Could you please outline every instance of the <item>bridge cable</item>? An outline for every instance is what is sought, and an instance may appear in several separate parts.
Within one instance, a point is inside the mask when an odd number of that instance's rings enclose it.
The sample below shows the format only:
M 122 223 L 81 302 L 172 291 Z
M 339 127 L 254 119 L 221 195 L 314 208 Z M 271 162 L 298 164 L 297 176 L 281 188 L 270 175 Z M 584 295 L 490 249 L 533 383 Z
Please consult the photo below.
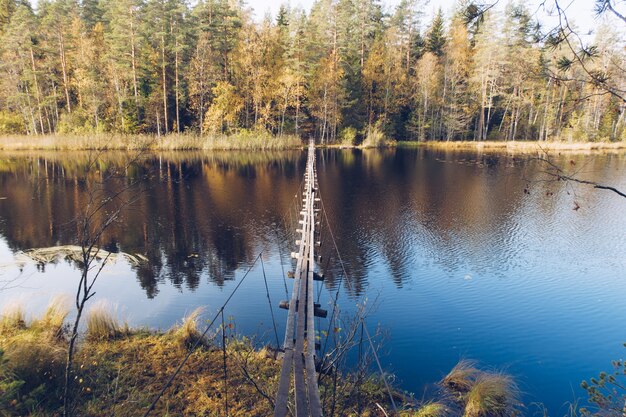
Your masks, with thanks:
M 233 290 L 227 299 L 220 308 L 206 328 L 200 336 L 191 347 L 189 352 L 181 362 L 167 381 L 142 417 L 147 417 L 154 409 L 159 400 L 170 386 L 190 357 L 216 321 L 226 306 L 243 283 L 246 278 L 252 270 L 261 256 L 262 251 L 255 259 L 242 278 Z
M 223 396 L 224 394 L 225 412 L 225 416 L 229 416 L 228 397 L 227 366 L 226 340 L 226 335 L 224 315 L 224 311 L 222 308 L 221 312 L 222 332 L 222 339 L 223 361 L 223 369 L 224 385 L 224 389 Z
M 277 244 L 279 253 L 279 257 L 282 275 L 286 297 L 288 297 L 288 288 L 286 280 L 286 276 L 283 263 L 283 259 L 281 247 L 280 236 L 278 232 L 278 228 L 276 227 L 275 226 L 274 230 L 278 240 L 277 239 Z
M 394 410 L 397 414 L 397 408 L 390 388 L 386 378 L 385 377 L 378 355 L 375 349 L 370 335 L 366 325 L 364 327 L 365 333 L 369 342 L 371 349 L 384 382 Z M 347 279 L 346 284 L 351 290 L 350 280 L 348 278 L 344 263 L 341 257 L 333 232 L 332 232 L 323 200 L 320 194 L 320 198 L 329 233 L 337 254 L 344 276 Z M 336 306 L 336 302 L 339 291 L 338 287 L 333 309 L 333 316 Z M 365 318 L 359 313 L 360 322 L 364 323 Z M 322 360 L 323 365 L 325 358 L 323 355 Z M 343 281 L 343 276 L 340 283 Z
M 359 358 L 359 374 L 361 371 L 360 367 L 364 365 L 362 364 L 363 358 L 363 348 L 362 350 L 363 341 L 364 323 L 361 321 L 360 337 L 358 354 Z M 362 376 L 358 375 L 357 396 L 357 415 L 361 415 L 362 410 L 361 403 L 361 377 Z
M 285 231 L 294 229 L 294 223 L 292 213 L 292 208 L 297 211 L 298 196 L 300 195 L 300 191 L 303 185 L 304 181 L 304 177 L 303 177 L 294 196 L 291 200 L 288 208 L 284 214 L 281 218 Z M 278 246 L 280 261 L 282 275 L 286 297 L 289 298 L 288 285 L 287 286 L 286 276 L 284 268 L 282 252 L 281 248 L 280 243 L 281 238 L 278 232 L 278 227 L 274 227 L 274 231 L 277 237 L 278 241 Z M 290 242 L 294 240 L 295 236 L 287 232 L 287 238 Z M 289 219 L 290 224 L 287 226 L 287 215 L 289 215 L 290 221 Z
M 385 385 L 395 413 L 397 414 L 397 408 L 395 402 L 393 398 L 392 392 L 388 383 L 387 378 L 385 378 L 384 374 L 378 355 L 374 346 L 367 326 L 363 326 L 363 330 L 364 329 L 378 367 L 379 371 L 381 374 L 383 381 Z M 361 322 L 364 323 L 364 319 L 365 318 L 361 317 Z
M 333 308 L 329 322 L 325 341 L 321 356 L 322 358 L 320 369 L 322 372 L 326 359 L 326 353 L 328 345 L 328 340 L 330 333 L 331 328 L 336 319 L 337 303 L 339 295 L 342 285 L 344 278 L 347 278 L 347 274 L 337 247 L 337 246 L 329 221 L 325 207 L 323 197 L 322 199 L 320 193 L 320 201 L 322 206 L 322 210 L 326 221 L 328 231 L 338 255 L 338 258 L 341 264 L 343 272 L 340 276 L 340 278 L 335 294 L 333 302 Z M 320 381 L 323 374 L 321 371 L 318 379 L 318 383 Z M 345 285 L 349 285 L 348 281 Z
M 270 310 L 273 326 L 276 339 L 276 348 L 278 349 L 280 348 L 280 344 L 277 329 L 276 323 L 273 311 L 270 295 L 267 280 L 263 261 L 261 256 L 260 261 L 262 267 L 263 275 L 266 291 L 266 293 Z

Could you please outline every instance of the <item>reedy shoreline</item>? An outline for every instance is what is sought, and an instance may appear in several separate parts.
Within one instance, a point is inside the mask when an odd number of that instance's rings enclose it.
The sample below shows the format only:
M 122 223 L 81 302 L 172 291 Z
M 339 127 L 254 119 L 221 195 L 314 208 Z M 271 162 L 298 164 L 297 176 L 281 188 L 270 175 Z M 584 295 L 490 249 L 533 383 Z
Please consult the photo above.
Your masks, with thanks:
M 221 339 L 222 327 L 214 329 L 205 336 L 199 332 L 206 324 L 200 322 L 200 309 L 193 312 L 168 331 L 133 329 L 118 322 L 104 303 L 95 303 L 86 316 L 86 326 L 76 355 L 71 396 L 74 415 L 87 416 L 118 415 L 142 415 L 193 345 L 198 345 L 172 385 L 158 403 L 153 415 L 222 415 L 228 397 L 229 416 L 271 416 L 281 361 L 274 350 L 256 347 L 250 339 L 232 333 L 230 323 L 226 324 L 227 375 L 223 375 L 223 350 L 213 339 Z M 66 320 L 70 310 L 63 296 L 52 300 L 43 316 L 28 319 L 19 304 L 0 313 L 0 416 L 58 416 L 62 411 L 62 383 L 67 340 Z M 516 417 L 519 407 L 519 392 L 513 380 L 505 374 L 477 369 L 474 362 L 462 360 L 439 384 L 442 391 L 436 400 L 418 401 L 397 390 L 392 390 L 400 417 L 492 416 Z M 322 378 L 319 386 L 325 414 L 375 416 L 386 410 L 391 414 L 392 407 L 382 379 L 376 374 L 355 374 L 338 372 L 337 377 Z
M 142 150 L 154 152 L 173 151 L 275 150 L 288 150 L 301 149 L 306 145 L 302 139 L 294 135 L 277 136 L 264 132 L 245 131 L 240 133 L 229 135 L 170 134 L 166 136 L 111 134 L 69 135 L 55 135 L 33 136 L 22 135 L 0 136 L 0 151 L 138 151 Z M 366 144 L 357 145 L 345 144 L 318 144 L 318 148 L 341 149 L 390 148 L 395 147 L 418 147 L 446 151 L 474 151 L 505 152 L 515 154 L 521 154 L 551 152 L 582 153 L 626 153 L 626 142 L 554 142 L 532 141 L 428 141 L 424 142 L 402 141 L 385 141 L 380 144 L 370 146 Z

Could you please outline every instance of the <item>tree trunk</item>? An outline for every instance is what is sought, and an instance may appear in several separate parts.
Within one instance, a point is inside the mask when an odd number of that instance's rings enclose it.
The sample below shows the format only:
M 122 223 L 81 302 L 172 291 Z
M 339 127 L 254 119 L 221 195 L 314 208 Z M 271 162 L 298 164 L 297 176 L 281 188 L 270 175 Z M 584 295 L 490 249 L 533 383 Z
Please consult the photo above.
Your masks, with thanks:
M 166 66 L 165 51 L 165 41 L 163 33 L 161 36 L 161 44 L 162 60 L 161 64 L 162 68 L 162 85 L 163 99 L 164 121 L 164 134 L 167 134 L 169 129 L 168 126 L 167 98 Z
M 67 109 L 70 114 L 72 110 L 71 107 L 69 91 L 69 80 L 67 68 L 67 60 L 66 62 L 64 43 L 63 36 L 60 31 L 58 35 L 59 41 L 59 48 L 61 61 L 62 71 L 62 76 L 63 80 L 66 99 Z
M 180 112 L 179 103 L 180 99 L 179 88 L 179 52 L 178 48 L 179 46 L 177 33 L 174 34 L 175 38 L 175 95 L 176 115 L 176 119 L 177 133 L 181 134 L 180 133 Z
M 41 100 L 41 96 L 36 69 L 33 49 L 31 45 L 30 49 L 31 65 L 32 65 L 33 77 L 35 89 L 35 93 L 38 110 L 39 119 L 40 125 L 40 131 L 43 135 L 44 131 L 44 127 L 42 111 Z
M 136 58 L 135 41 L 134 18 L 134 12 L 131 5 L 130 13 L 131 45 L 131 61 L 133 80 L 133 88 L 135 104 L 136 117 L 138 122 L 140 121 L 139 112 L 139 95 L 138 90 L 137 71 Z

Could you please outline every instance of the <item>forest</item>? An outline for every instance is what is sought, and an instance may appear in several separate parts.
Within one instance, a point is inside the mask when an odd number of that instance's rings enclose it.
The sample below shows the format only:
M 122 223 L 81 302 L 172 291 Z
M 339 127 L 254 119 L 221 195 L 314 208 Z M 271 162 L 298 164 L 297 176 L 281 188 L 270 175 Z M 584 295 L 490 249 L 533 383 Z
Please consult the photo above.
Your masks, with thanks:
M 414 141 L 457 140 L 626 141 L 626 52 L 620 26 L 600 21 L 587 46 L 579 48 L 570 41 L 576 28 L 553 30 L 540 24 L 540 12 L 520 1 L 480 10 L 472 2 L 462 1 L 448 14 L 440 9 L 431 19 L 423 11 L 433 7 L 422 0 L 403 0 L 390 12 L 377 0 L 316 0 L 309 12 L 283 5 L 275 18 L 255 19 L 252 10 L 239 0 L 202 0 L 192 5 L 184 0 L 39 0 L 35 8 L 25 0 L 0 0 L 0 134 L 41 134 L 142 133 L 164 135 L 169 133 L 230 134 L 244 131 L 317 138 L 321 143 L 346 143 L 375 142 L 385 138 Z

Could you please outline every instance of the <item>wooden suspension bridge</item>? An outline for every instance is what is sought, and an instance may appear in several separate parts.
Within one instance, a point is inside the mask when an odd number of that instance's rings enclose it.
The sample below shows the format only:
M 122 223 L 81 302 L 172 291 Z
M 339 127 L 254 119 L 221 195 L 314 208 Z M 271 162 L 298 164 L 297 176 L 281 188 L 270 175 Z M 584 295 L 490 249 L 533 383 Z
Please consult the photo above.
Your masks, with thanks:
M 301 239 L 296 241 L 299 250 L 290 254 L 297 260 L 292 293 L 290 300 L 281 302 L 280 307 L 288 309 L 288 314 L 283 348 L 284 352 L 278 390 L 275 403 L 274 417 L 283 417 L 287 415 L 287 407 L 293 378 L 296 417 L 322 417 L 322 409 L 318 387 L 315 363 L 316 342 L 314 324 L 314 317 L 326 317 L 326 311 L 314 302 L 314 281 L 323 280 L 323 277 L 315 272 L 315 247 L 320 244 L 316 239 L 317 216 L 320 210 L 316 206 L 320 200 L 316 195 L 318 187 L 315 163 L 315 152 L 313 142 L 309 146 L 304 182 L 304 190 L 300 226 L 296 231 L 301 234 Z
M 294 281 L 291 298 L 280 303 L 280 307 L 288 310 L 288 314 L 284 341 L 282 348 L 283 355 L 279 383 L 274 403 L 274 417 L 319 417 L 323 416 L 318 385 L 319 380 L 316 367 L 316 350 L 320 350 L 320 345 L 316 342 L 315 317 L 326 318 L 327 314 L 314 299 L 314 281 L 324 281 L 324 276 L 316 272 L 316 263 L 322 259 L 315 255 L 315 248 L 320 246 L 319 236 L 320 222 L 317 217 L 323 212 L 330 236 L 343 272 L 343 277 L 348 277 L 325 212 L 318 188 L 314 142 L 309 143 L 304 181 L 302 208 L 300 212 L 299 227 L 296 231 L 302 236 L 295 242 L 299 250 L 290 254 L 296 261 L 296 270 L 288 274 Z M 204 330 L 191 347 L 188 353 L 170 376 L 145 412 L 144 417 L 148 417 L 193 353 L 221 316 L 222 346 L 224 358 L 224 390 L 222 394 L 224 401 L 224 415 L 229 416 L 227 389 L 227 364 L 226 337 L 224 323 L 224 311 L 230 301 L 246 279 L 258 261 L 263 265 L 261 252 L 240 280 Z M 393 410 L 397 412 L 396 406 L 370 334 L 364 322 L 364 316 L 359 313 L 358 317 L 362 331 L 361 338 L 366 337 L 377 366 L 385 384 Z M 336 320 L 337 299 L 341 285 L 340 280 L 334 298 L 334 305 L 329 324 Z M 265 282 L 270 310 L 272 309 L 264 268 L 263 275 Z M 273 312 L 272 314 L 277 341 L 279 343 Z M 319 369 L 327 369 L 324 363 L 319 363 Z M 294 404 L 293 408 L 288 404 Z

